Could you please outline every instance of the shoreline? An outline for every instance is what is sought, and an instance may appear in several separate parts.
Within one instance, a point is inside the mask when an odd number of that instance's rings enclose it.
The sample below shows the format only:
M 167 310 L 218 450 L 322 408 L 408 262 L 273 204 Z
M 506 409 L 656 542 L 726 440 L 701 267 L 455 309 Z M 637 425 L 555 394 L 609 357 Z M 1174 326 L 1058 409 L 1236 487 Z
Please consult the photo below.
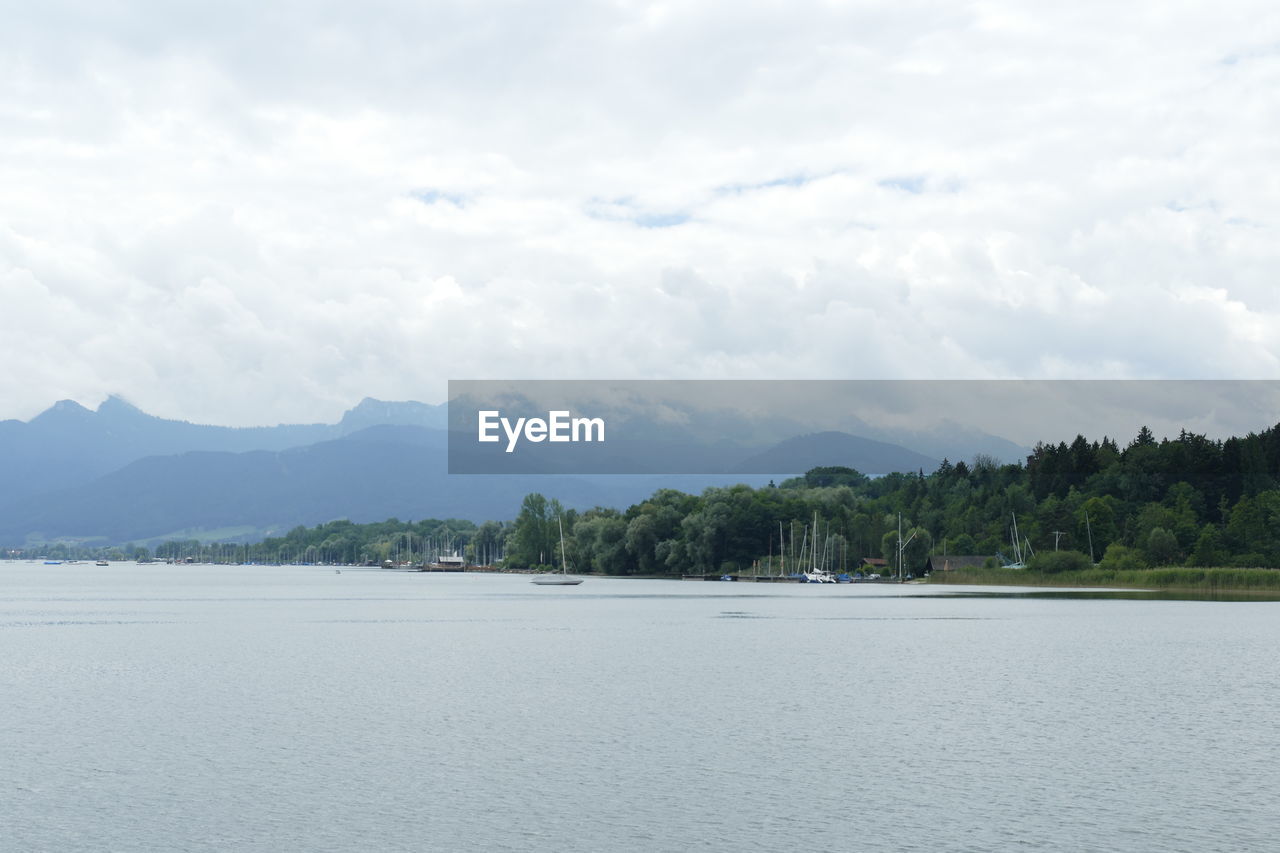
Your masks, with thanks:
M 1237 596 L 1280 599 L 1280 570 L 1259 568 L 1241 569 L 1221 567 L 1203 568 L 1164 567 L 1151 569 L 1101 570 L 1044 574 L 1027 570 L 1011 570 L 995 569 L 948 573 L 943 577 L 932 576 L 925 581 L 931 585 L 944 586 L 956 585 L 1018 587 L 1030 589 L 1058 589 L 1067 590 L 1106 589 L 1122 591 L 1201 595 L 1227 594 Z

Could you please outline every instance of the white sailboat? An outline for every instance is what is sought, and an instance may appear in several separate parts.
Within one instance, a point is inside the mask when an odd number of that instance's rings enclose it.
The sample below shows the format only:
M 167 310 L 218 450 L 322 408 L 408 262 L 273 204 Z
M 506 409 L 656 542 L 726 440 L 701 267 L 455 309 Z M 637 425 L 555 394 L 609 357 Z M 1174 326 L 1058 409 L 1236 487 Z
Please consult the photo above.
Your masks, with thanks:
M 1026 561 L 1032 555 L 1029 540 L 1024 543 L 1018 531 L 1016 520 L 1016 514 L 1011 513 L 1012 519 L 1012 527 L 1011 542 L 1014 556 L 1012 561 L 1002 558 L 1002 567 L 1008 569 L 1021 569 L 1026 568 Z
M 824 546 L 823 563 L 819 565 L 817 551 L 818 531 L 819 527 L 817 514 L 815 511 L 814 518 L 813 547 L 811 557 L 812 564 L 810 570 L 804 573 L 804 581 L 810 583 L 836 583 L 835 577 L 825 568 L 825 548 Z
M 533 578 L 532 583 L 540 585 L 577 585 L 583 582 L 582 578 L 567 575 L 566 569 L 565 550 L 562 523 L 558 516 L 557 521 L 559 526 L 562 569 L 560 573 L 551 572 L 537 575 Z

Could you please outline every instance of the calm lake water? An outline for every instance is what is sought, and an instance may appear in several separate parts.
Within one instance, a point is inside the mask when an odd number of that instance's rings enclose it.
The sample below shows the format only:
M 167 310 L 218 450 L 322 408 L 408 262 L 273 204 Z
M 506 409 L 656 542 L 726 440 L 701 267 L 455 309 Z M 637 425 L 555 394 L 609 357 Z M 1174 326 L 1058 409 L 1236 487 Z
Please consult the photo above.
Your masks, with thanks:
M 534 587 L 525 576 L 422 574 L 310 567 L 0 565 L 0 848 L 17 851 L 438 850 L 599 851 L 1002 851 L 1006 850 L 1231 851 L 1271 849 L 1280 830 L 1276 650 L 1280 645 L 1280 604 L 964 596 L 960 587 L 767 585 L 592 579 L 574 588 Z

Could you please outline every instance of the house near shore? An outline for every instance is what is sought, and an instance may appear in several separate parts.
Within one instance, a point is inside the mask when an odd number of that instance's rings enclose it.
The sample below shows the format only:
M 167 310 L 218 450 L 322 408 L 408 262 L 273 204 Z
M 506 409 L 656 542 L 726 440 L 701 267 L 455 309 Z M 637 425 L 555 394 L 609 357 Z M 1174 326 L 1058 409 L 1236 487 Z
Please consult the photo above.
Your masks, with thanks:
M 889 568 L 889 564 L 887 560 L 882 558 L 864 557 L 863 556 L 859 570 L 865 574 L 875 573 L 879 574 L 883 574 L 887 572 Z
M 925 567 L 925 572 L 963 570 L 967 569 L 982 568 L 986 565 L 988 560 L 995 560 L 994 555 L 933 555 L 928 558 Z

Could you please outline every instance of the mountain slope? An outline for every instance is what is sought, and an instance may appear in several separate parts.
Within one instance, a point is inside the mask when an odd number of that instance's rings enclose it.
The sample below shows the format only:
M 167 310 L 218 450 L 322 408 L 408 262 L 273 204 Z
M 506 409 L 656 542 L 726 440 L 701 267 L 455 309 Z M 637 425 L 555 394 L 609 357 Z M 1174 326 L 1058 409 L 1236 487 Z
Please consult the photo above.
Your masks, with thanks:
M 395 403 L 366 399 L 346 413 L 338 424 L 306 424 L 240 428 L 204 425 L 165 419 L 146 414 L 120 398 L 112 396 L 93 411 L 64 399 L 28 422 L 0 420 L 0 470 L 6 474 L 0 482 L 0 505 L 82 484 L 148 456 L 163 456 L 198 451 L 237 453 L 258 450 L 277 451 L 335 439 L 378 424 L 387 423 L 428 426 L 444 426 L 444 407 L 415 403 Z
M 28 422 L 0 421 L 0 545 L 67 538 L 120 542 L 166 536 L 194 529 L 213 531 L 239 527 L 242 538 L 342 517 L 365 522 L 389 518 L 457 517 L 478 520 L 513 518 L 524 495 L 537 490 L 581 510 L 597 505 L 624 508 L 665 487 L 698 493 L 709 485 L 756 484 L 823 466 L 846 465 L 868 474 L 936 469 L 937 459 L 895 443 L 839 432 L 817 432 L 788 439 L 767 448 L 727 439 L 714 423 L 700 432 L 646 424 L 634 436 L 587 448 L 552 445 L 498 475 L 448 476 L 445 406 L 364 400 L 336 423 L 246 428 L 207 426 L 155 418 L 112 396 L 94 412 L 65 400 Z M 591 473 L 618 470 L 646 472 L 628 475 Z M 582 473 L 547 475 L 547 470 L 570 470 Z M 706 471 L 696 475 L 663 472 Z
M 83 486 L 40 496 L 0 509 L 0 544 L 12 545 L 63 538 L 89 539 L 116 543 L 153 538 L 184 530 L 252 527 L 260 534 L 344 517 L 359 522 L 399 518 L 456 517 L 479 521 L 514 517 L 525 494 L 538 491 L 558 498 L 568 506 L 584 509 L 594 506 L 629 506 L 663 486 L 698 491 L 710 485 L 742 481 L 761 486 L 768 477 L 686 477 L 513 475 L 509 476 L 448 476 L 443 431 L 407 426 L 377 426 L 337 439 L 289 450 L 236 453 L 199 451 L 139 460 Z
M 834 431 L 827 431 L 790 438 L 745 460 L 736 467 L 734 471 L 786 471 L 803 472 L 818 466 L 847 466 L 869 475 L 880 475 L 894 472 L 931 471 L 938 467 L 939 461 L 897 445 Z

